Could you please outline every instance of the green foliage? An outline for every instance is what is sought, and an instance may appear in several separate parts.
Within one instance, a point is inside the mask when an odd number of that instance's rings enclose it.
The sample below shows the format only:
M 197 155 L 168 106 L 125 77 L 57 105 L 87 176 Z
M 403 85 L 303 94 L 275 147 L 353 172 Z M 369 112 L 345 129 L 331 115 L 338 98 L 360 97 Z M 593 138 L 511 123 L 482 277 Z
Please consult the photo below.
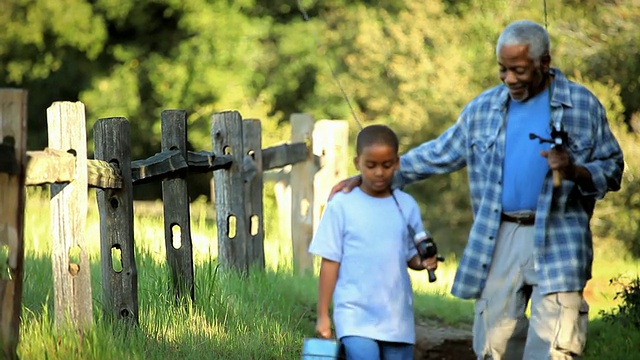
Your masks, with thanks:
M 604 320 L 610 323 L 615 323 L 620 324 L 624 327 L 631 327 L 640 328 L 640 277 L 638 276 L 629 280 L 629 279 L 622 276 L 611 279 L 610 284 L 619 288 L 614 297 L 613 300 L 621 299 L 621 303 L 615 309 L 608 311 L 601 310 L 600 314 Z
M 92 60 L 97 58 L 107 37 L 104 21 L 94 10 L 90 4 L 83 0 L 64 0 L 52 2 L 44 1 L 4 1 L 0 13 L 0 21 L 5 29 L 0 34 L 0 56 L 3 60 L 0 69 L 0 80 L 19 83 L 26 79 L 45 78 L 53 72 L 58 70 L 67 56 L 74 56 L 74 53 L 80 53 Z M 74 11 L 67 11 L 72 7 Z
M 401 138 L 401 151 L 436 136 L 453 123 L 464 105 L 483 90 L 498 84 L 494 42 L 505 25 L 521 17 L 547 24 L 552 40 L 552 63 L 593 90 L 607 108 L 612 125 L 627 158 L 622 192 L 611 194 L 600 204 L 593 222 L 595 233 L 607 238 L 617 238 L 636 248 L 640 224 L 638 140 L 623 124 L 632 125 L 634 116 L 640 120 L 640 93 L 638 89 L 640 46 L 640 8 L 635 0 L 605 1 L 548 1 L 546 18 L 542 3 L 522 0 L 408 1 L 338 0 L 334 1 L 300 0 L 309 16 L 306 22 L 296 1 L 160 0 L 66 0 L 52 1 L 0 0 L 0 86 L 23 87 L 29 89 L 29 149 L 46 148 L 46 109 L 54 101 L 83 101 L 87 110 L 90 153 L 92 149 L 92 126 L 98 118 L 124 116 L 131 122 L 133 159 L 144 159 L 160 150 L 160 115 L 163 109 L 179 108 L 188 111 L 189 145 L 194 150 L 211 150 L 210 121 L 212 113 L 237 109 L 244 117 L 261 119 L 264 148 L 289 139 L 291 113 L 308 112 L 316 119 L 353 119 L 344 94 L 348 97 L 361 123 L 384 123 L 393 127 Z M 466 178 L 464 173 L 435 177 L 410 189 L 421 202 L 432 230 L 464 240 L 471 219 Z M 351 135 L 357 133 L 358 125 L 351 122 Z M 209 193 L 203 185 L 199 193 Z
M 608 194 L 605 198 L 597 204 L 592 223 L 592 229 L 596 236 L 607 241 L 621 241 L 633 255 L 640 256 L 640 246 L 637 241 L 640 234 L 640 184 L 637 180 L 640 176 L 640 150 L 637 145 L 639 135 L 628 131 L 624 114 L 625 110 L 620 94 L 620 86 L 611 80 L 606 83 L 589 80 L 580 73 L 576 73 L 574 80 L 586 86 L 596 95 L 606 109 L 611 128 L 618 140 L 625 156 L 625 168 L 621 190 L 617 192 Z
M 599 319 L 590 322 L 588 338 L 584 356 L 580 359 L 589 360 L 598 360 L 602 359 L 613 360 L 624 360 L 635 359 L 634 355 L 637 354 L 637 344 L 640 343 L 640 331 L 635 331 L 616 322 L 610 322 Z

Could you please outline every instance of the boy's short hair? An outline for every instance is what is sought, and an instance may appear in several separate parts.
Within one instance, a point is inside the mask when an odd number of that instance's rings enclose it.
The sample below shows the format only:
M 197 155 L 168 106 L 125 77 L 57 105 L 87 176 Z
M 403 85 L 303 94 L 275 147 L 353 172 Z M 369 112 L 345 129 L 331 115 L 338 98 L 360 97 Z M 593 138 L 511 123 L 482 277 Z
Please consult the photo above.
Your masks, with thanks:
M 399 141 L 397 136 L 394 131 L 385 125 L 377 124 L 375 125 L 370 125 L 362 129 L 357 136 L 356 145 L 356 149 L 357 155 L 360 155 L 365 147 L 373 145 L 386 145 L 392 147 L 397 154 L 399 147 Z

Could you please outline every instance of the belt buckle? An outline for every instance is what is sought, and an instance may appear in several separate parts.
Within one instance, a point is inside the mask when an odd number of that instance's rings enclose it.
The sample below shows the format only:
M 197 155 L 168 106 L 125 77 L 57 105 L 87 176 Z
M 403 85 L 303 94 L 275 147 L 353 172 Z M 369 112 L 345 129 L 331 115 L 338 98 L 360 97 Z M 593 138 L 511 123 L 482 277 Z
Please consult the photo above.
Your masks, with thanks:
M 535 217 L 535 216 L 536 215 L 532 214 L 530 215 L 515 217 L 516 223 L 518 223 L 520 225 L 528 225 L 533 224 Z
M 523 225 L 527 226 L 529 225 L 533 225 L 535 221 L 535 213 L 528 213 L 522 214 L 518 216 L 518 214 L 510 215 L 503 213 L 503 220 L 515 223 L 519 225 Z

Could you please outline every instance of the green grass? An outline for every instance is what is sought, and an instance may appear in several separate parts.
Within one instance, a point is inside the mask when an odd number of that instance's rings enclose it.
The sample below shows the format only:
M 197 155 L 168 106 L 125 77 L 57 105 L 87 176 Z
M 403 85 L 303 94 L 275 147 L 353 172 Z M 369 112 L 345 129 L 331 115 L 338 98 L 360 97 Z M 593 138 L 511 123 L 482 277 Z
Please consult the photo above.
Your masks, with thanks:
M 165 261 L 161 203 L 136 203 L 135 233 L 140 327 L 129 327 L 104 321 L 101 310 L 99 227 L 95 197 L 90 197 L 86 238 L 91 265 L 94 326 L 82 332 L 66 326 L 53 326 L 53 295 L 48 194 L 35 188 L 29 188 L 25 224 L 25 261 L 23 306 L 18 355 L 24 359 L 300 359 L 302 339 L 313 335 L 316 294 L 316 278 L 310 275 L 296 275 L 292 274 L 291 243 L 279 240 L 275 205 L 265 204 L 265 244 L 266 272 L 250 271 L 249 277 L 243 278 L 232 272 L 221 271 L 217 263 L 217 246 L 213 206 L 200 200 L 191 204 L 191 225 L 195 270 L 195 302 L 176 304 L 169 288 L 170 276 Z M 609 285 L 609 279 L 621 273 L 638 274 L 638 261 L 621 255 L 620 249 L 598 245 L 596 255 L 594 279 L 588 289 L 591 306 L 591 325 L 586 359 L 628 359 L 640 342 L 640 331 L 624 329 L 616 324 L 605 323 L 598 317 L 599 310 L 611 310 L 617 303 L 612 300 L 617 289 Z M 416 317 L 437 320 L 447 324 L 468 327 L 472 322 L 473 302 L 455 299 L 449 293 L 457 260 L 451 254 L 438 270 L 438 282 L 430 284 L 424 272 L 411 272 L 415 291 Z

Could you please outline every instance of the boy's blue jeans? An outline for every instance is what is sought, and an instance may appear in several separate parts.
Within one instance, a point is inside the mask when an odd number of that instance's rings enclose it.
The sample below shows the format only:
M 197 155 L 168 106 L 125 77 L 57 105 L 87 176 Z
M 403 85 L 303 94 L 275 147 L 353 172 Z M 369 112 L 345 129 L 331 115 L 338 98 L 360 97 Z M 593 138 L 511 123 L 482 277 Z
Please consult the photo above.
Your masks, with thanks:
M 340 339 L 343 345 L 347 360 L 413 360 L 413 344 L 393 342 L 385 342 L 363 337 L 351 336 L 346 336 Z

